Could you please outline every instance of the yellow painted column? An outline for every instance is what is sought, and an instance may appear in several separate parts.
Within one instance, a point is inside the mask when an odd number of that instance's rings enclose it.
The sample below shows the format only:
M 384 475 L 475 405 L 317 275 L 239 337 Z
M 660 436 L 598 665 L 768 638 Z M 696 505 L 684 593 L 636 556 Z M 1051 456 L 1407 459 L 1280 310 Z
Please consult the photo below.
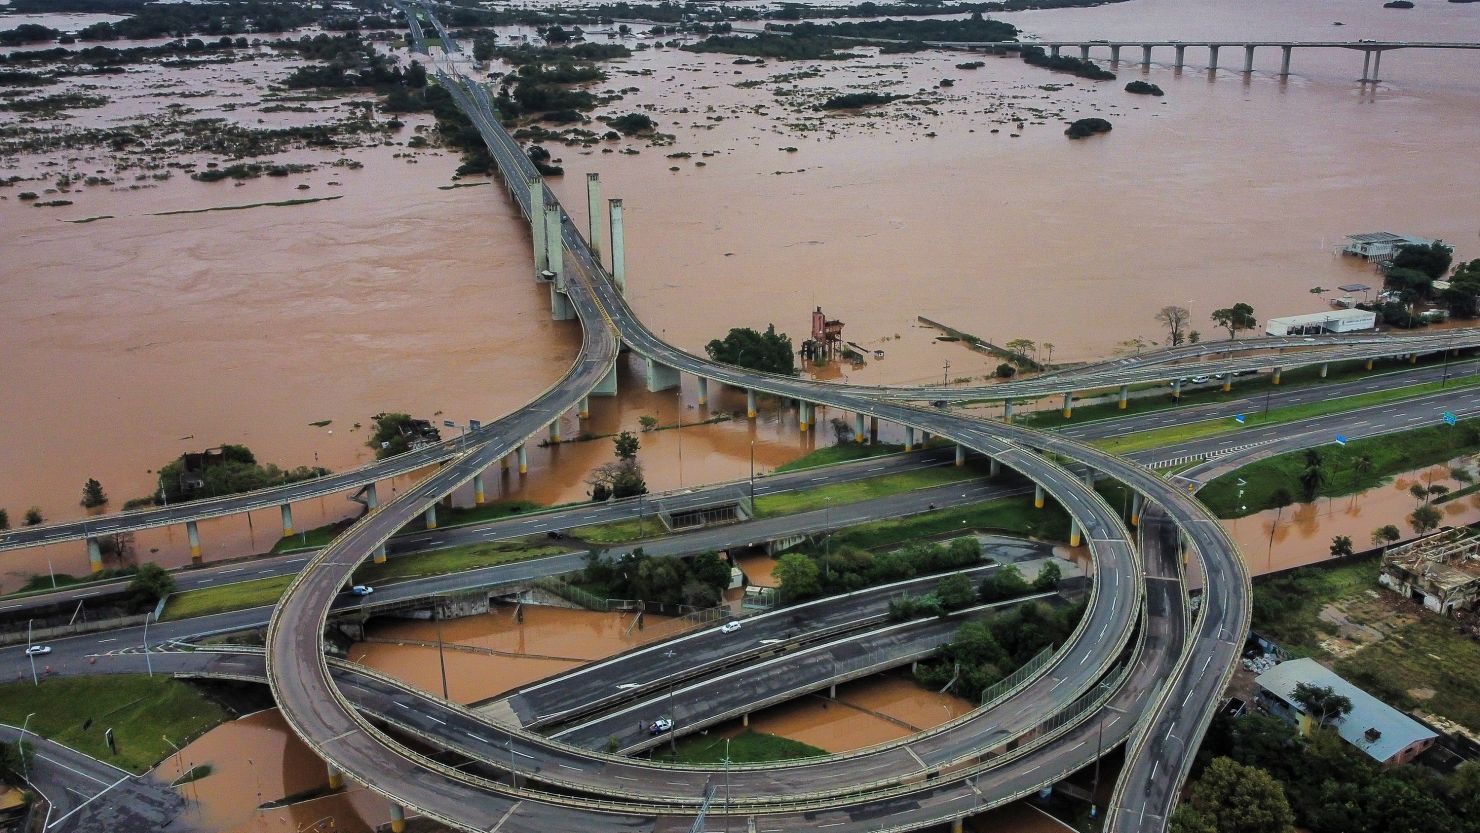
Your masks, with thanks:
M 294 533 L 294 525 L 291 504 L 285 503 L 280 505 L 280 511 L 283 531 L 282 537 L 286 538 L 291 537 Z
M 406 826 L 404 808 L 397 804 L 393 803 L 390 805 L 391 817 L 390 830 L 394 833 L 404 833 Z
M 1071 518 L 1071 526 L 1069 544 L 1072 547 L 1077 547 L 1081 544 L 1082 536 L 1078 521 Z
M 1128 405 L 1128 399 L 1129 385 L 1121 385 L 1120 390 L 1118 408 L 1122 410 L 1127 409 Z
M 473 478 L 473 485 L 475 505 L 481 506 L 486 502 L 484 477 L 481 472 Z
M 91 572 L 98 573 L 104 569 L 99 542 L 96 538 L 90 537 L 86 540 Z
M 203 559 L 203 552 L 200 541 L 197 522 L 195 521 L 187 521 L 186 525 L 191 557 L 193 563 L 201 563 Z
M 1062 413 L 1064 418 L 1068 419 L 1072 417 L 1072 405 L 1073 401 L 1071 392 L 1065 392 L 1063 396 Z
M 327 764 L 328 784 L 329 790 L 338 790 L 343 788 L 343 776 L 340 770 L 332 764 Z
M 747 389 L 747 419 L 755 419 L 757 415 L 757 408 L 755 391 L 751 389 Z
M 1044 490 L 1041 484 L 1035 484 L 1034 507 L 1042 510 L 1045 504 L 1045 495 Z
M 1373 369 L 1374 364 L 1374 360 L 1369 358 L 1365 363 L 1365 369 L 1369 371 Z
M 519 474 L 526 474 L 528 470 L 527 453 L 526 445 L 522 444 L 518 448 L 517 452 L 518 470 Z
M 1277 385 L 1281 384 L 1281 378 L 1282 368 L 1276 367 L 1273 372 L 1272 379 L 1272 384 Z

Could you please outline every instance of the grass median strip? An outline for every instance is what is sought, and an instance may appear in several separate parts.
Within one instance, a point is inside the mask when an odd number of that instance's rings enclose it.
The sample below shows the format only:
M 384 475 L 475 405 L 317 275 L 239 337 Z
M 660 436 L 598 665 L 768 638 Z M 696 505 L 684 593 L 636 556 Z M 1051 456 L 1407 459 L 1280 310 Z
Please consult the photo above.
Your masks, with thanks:
M 723 762 L 727 753 L 732 763 L 760 763 L 822 756 L 828 754 L 825 750 L 805 743 L 776 735 L 746 730 L 728 740 L 715 734 L 693 735 L 677 740 L 677 755 L 672 754 L 666 746 L 654 751 L 654 760 L 696 764 L 717 764 Z
M 174 751 L 170 743 L 182 746 L 227 718 L 224 709 L 188 684 L 165 675 L 151 677 L 142 674 L 46 678 L 36 687 L 29 681 L 0 685 L 0 721 L 19 727 L 34 712 L 27 728 L 35 733 L 136 774 L 145 772 Z M 116 753 L 108 747 L 105 732 L 113 729 Z
M 252 608 L 276 603 L 293 579 L 293 575 L 284 575 L 232 583 L 214 587 L 193 590 L 172 594 L 160 619 L 166 621 L 209 615 Z

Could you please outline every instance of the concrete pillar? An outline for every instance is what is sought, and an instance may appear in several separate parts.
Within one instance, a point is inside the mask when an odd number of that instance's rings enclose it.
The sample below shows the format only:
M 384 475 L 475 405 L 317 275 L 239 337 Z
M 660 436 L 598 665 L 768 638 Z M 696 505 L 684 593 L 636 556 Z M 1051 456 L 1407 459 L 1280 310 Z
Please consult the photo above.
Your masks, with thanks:
M 1114 44 L 1110 46 L 1111 60 L 1112 64 L 1118 64 L 1120 60 L 1121 44 Z
M 859 444 L 863 444 L 866 438 L 865 433 L 865 416 L 862 412 L 855 415 L 854 436 L 855 442 Z
M 965 465 L 966 459 L 966 450 L 964 446 L 957 444 L 955 447 L 955 465 L 959 467 Z
M 1278 367 L 1275 367 L 1272 375 L 1272 384 L 1277 385 L 1281 384 L 1282 368 Z
M 1173 380 L 1172 388 L 1173 386 L 1173 400 L 1180 400 L 1181 394 L 1182 380 L 1180 379 Z
M 756 419 L 757 413 L 756 392 L 752 389 L 747 389 L 747 417 L 750 419 Z
M 87 537 L 86 542 L 91 572 L 96 573 L 103 571 L 103 564 L 100 545 L 98 539 L 94 537 Z
M 580 399 L 578 407 L 578 417 L 581 419 L 587 419 L 590 415 L 590 411 L 589 396 L 585 396 Z
M 1381 58 L 1383 54 L 1383 50 L 1374 50 L 1375 55 L 1372 67 L 1371 77 L 1368 79 L 1372 83 L 1376 83 L 1380 81 L 1380 68 Z
M 406 826 L 404 807 L 403 809 L 400 804 L 390 803 L 390 810 L 391 821 L 390 826 L 392 833 L 404 833 Z
M 830 685 L 829 690 L 828 697 L 831 699 L 836 699 L 836 683 Z
M 878 443 L 878 417 L 869 417 L 869 443 Z
M 499 458 L 500 468 L 501 472 L 503 471 L 507 471 L 509 467 L 509 456 L 511 456 L 507 454 Z
M 1062 413 L 1064 418 L 1068 419 L 1072 417 L 1073 403 L 1071 392 L 1065 392 L 1062 397 Z
M 529 181 L 530 202 L 529 217 L 532 232 L 534 256 L 534 272 L 537 279 L 548 269 L 548 249 L 545 239 L 545 188 L 542 178 L 536 177 Z
M 1281 47 L 1282 53 L 1280 75 L 1282 77 L 1288 77 L 1290 73 L 1290 69 L 1293 46 L 1289 45 L 1285 45 Z
M 424 512 L 425 528 L 429 530 L 436 529 L 438 525 L 436 504 L 432 503 Z
M 1253 68 L 1253 64 L 1255 45 L 1245 45 L 1245 55 L 1243 73 L 1247 75 L 1252 74 Z
M 1118 409 L 1125 410 L 1128 406 L 1129 385 L 1121 385 L 1119 392 Z
M 527 452 L 526 444 L 521 444 L 517 450 L 518 473 L 522 475 L 527 473 L 528 469 Z
M 1372 54 L 1372 50 L 1363 50 L 1364 58 L 1362 73 L 1360 80 L 1362 83 L 1366 83 L 1369 79 L 1369 71 Z
M 561 321 L 571 320 L 575 318 L 574 308 L 563 290 L 563 283 L 553 281 L 549 286 L 549 290 L 552 320 Z
M 1374 360 L 1369 358 L 1365 363 L 1365 369 L 1369 371 L 1373 369 L 1374 364 Z
M 554 286 L 563 291 L 565 287 L 565 276 L 563 268 L 563 249 L 562 220 L 559 203 L 552 203 L 545 206 L 545 237 L 547 248 L 547 270 L 556 274 Z
M 1209 71 L 1215 71 L 1218 67 L 1218 57 L 1220 47 L 1216 45 L 1209 45 Z
M 750 713 L 746 713 L 742 715 L 742 727 L 748 727 L 749 723 Z
M 294 531 L 294 525 L 291 504 L 285 503 L 280 505 L 280 512 L 284 538 L 292 537 Z
M 931 435 L 929 431 L 921 431 L 921 443 L 922 447 L 928 445 L 931 439 Z
M 1079 47 L 1081 61 L 1089 61 L 1089 56 L 1090 48 L 1088 44 L 1081 44 Z
M 616 367 L 614 364 L 592 390 L 591 395 L 606 396 L 616 396 L 618 393 L 618 381 Z
M 560 418 L 558 417 L 551 421 L 548 428 L 549 440 L 551 444 L 557 444 L 561 442 L 560 423 Z
M 1071 518 L 1070 534 L 1069 539 L 1069 545 L 1072 547 L 1077 547 L 1081 544 L 1082 536 L 1081 529 L 1079 523 L 1076 519 Z
M 707 404 L 707 390 L 708 382 L 707 378 L 700 376 L 697 381 L 698 385 L 698 395 L 697 404 L 703 406 Z
M 1061 46 L 1056 44 L 1050 46 L 1050 51 L 1051 57 L 1056 58 L 1060 57 Z
M 1138 526 L 1143 505 L 1143 496 L 1139 493 L 1133 493 L 1132 497 L 1130 521 L 1132 526 Z
M 952 819 L 951 826 L 951 833 L 963 833 L 964 829 L 964 820 L 961 818 Z
M 800 431 L 804 433 L 808 431 L 812 424 L 814 418 L 813 405 L 805 401 L 799 401 L 799 425 Z
M 1043 508 L 1045 503 L 1045 493 L 1041 484 L 1037 484 L 1035 483 L 1034 506 L 1039 509 Z
M 1224 374 L 1221 391 L 1225 393 L 1231 392 L 1232 376 L 1234 375 L 1231 372 Z
M 378 505 L 378 495 L 376 485 L 374 482 L 366 484 L 364 495 L 365 495 L 365 505 L 368 510 L 374 510 Z
M 1013 403 L 1010 401 L 1004 401 L 1004 406 L 1003 421 L 1009 423 L 1013 422 Z
M 909 451 L 913 450 L 915 443 L 915 429 L 906 425 L 905 430 L 906 437 L 904 450 Z
M 1320 378 L 1324 379 L 1328 377 L 1329 363 L 1324 363 L 1320 366 L 1319 377 Z
M 1001 465 L 999 460 L 991 457 L 989 465 L 989 476 L 994 478 L 999 476 L 1001 471 Z
M 681 382 L 680 371 L 662 364 L 648 357 L 645 361 L 647 389 L 651 392 L 658 392 L 679 387 Z
M 611 277 L 619 293 L 625 294 L 626 285 L 625 270 L 625 252 L 622 213 L 622 199 L 610 199 L 608 201 L 610 217 L 611 244 Z
M 601 254 L 602 246 L 602 226 L 600 210 L 600 194 L 599 173 L 592 172 L 587 174 L 588 219 L 589 223 L 588 245 L 596 262 L 600 265 L 602 258 Z
M 1186 46 L 1181 44 L 1175 45 L 1175 51 L 1174 68 L 1179 70 L 1185 67 L 1185 52 Z
M 1408 355 L 1408 363 L 1412 365 L 1412 364 L 1416 364 L 1417 358 L 1417 353 L 1412 353 Z
M 193 563 L 201 563 L 203 556 L 197 522 L 192 520 L 186 522 L 187 535 L 189 543 L 191 558 Z
M 330 790 L 338 790 L 343 788 L 343 775 L 341 771 L 332 764 L 326 764 L 327 770 L 328 786 Z
M 484 505 L 486 501 L 484 476 L 482 471 L 475 475 L 473 480 L 474 500 L 476 506 Z
M 1151 63 L 1152 51 L 1152 45 L 1142 45 L 1143 58 L 1142 63 L 1143 68 L 1149 67 Z

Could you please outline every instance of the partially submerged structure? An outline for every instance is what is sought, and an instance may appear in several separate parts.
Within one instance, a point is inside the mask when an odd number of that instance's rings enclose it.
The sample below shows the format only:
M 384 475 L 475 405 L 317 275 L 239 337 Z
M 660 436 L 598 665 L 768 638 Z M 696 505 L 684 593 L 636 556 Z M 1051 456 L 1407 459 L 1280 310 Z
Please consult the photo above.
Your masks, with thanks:
M 1410 235 L 1381 231 L 1376 232 L 1348 235 L 1346 244 L 1341 250 L 1342 254 L 1359 257 L 1380 264 L 1391 261 L 1398 249 L 1404 246 L 1429 246 L 1434 241 Z
M 1447 615 L 1474 609 L 1480 601 L 1480 536 L 1465 527 L 1443 531 L 1391 549 L 1384 555 L 1378 583 L 1399 594 L 1422 604 L 1429 610 Z

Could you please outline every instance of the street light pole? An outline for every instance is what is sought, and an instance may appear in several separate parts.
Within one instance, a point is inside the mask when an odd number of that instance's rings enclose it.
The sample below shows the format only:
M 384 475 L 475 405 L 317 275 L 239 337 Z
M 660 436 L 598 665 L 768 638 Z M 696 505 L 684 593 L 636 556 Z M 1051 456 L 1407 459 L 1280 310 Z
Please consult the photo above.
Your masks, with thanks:
M 755 510 L 755 442 L 752 438 L 750 442 L 750 469 L 749 488 L 752 516 L 754 516 Z
M 729 768 L 731 763 L 729 754 L 730 738 L 725 738 L 725 754 L 724 758 L 725 772 L 725 796 L 724 819 L 725 828 L 724 833 L 729 833 L 730 813 L 730 791 Z
M 683 405 L 681 384 L 678 390 L 677 405 L 677 419 L 678 423 L 677 432 L 677 446 L 679 487 L 683 488 L 682 455 L 682 430 L 683 426 L 682 417 Z
M 436 614 L 438 650 L 439 662 L 443 692 L 443 700 L 450 700 L 445 662 L 442 620 L 440 613 L 434 610 L 434 614 Z
M 143 641 L 143 647 L 146 660 L 146 668 L 150 677 L 152 677 L 152 659 L 150 654 L 147 633 L 149 622 L 153 615 L 152 611 L 147 614 L 144 622 Z
M 33 678 L 33 685 L 39 686 L 39 679 L 36 672 L 34 654 L 29 650 L 33 647 L 32 628 L 33 619 L 28 619 L 27 655 L 30 662 Z
M 23 780 L 29 783 L 29 777 L 24 744 L 28 722 L 36 714 L 32 712 L 25 717 L 21 728 L 17 751 L 20 758 L 23 770 Z

